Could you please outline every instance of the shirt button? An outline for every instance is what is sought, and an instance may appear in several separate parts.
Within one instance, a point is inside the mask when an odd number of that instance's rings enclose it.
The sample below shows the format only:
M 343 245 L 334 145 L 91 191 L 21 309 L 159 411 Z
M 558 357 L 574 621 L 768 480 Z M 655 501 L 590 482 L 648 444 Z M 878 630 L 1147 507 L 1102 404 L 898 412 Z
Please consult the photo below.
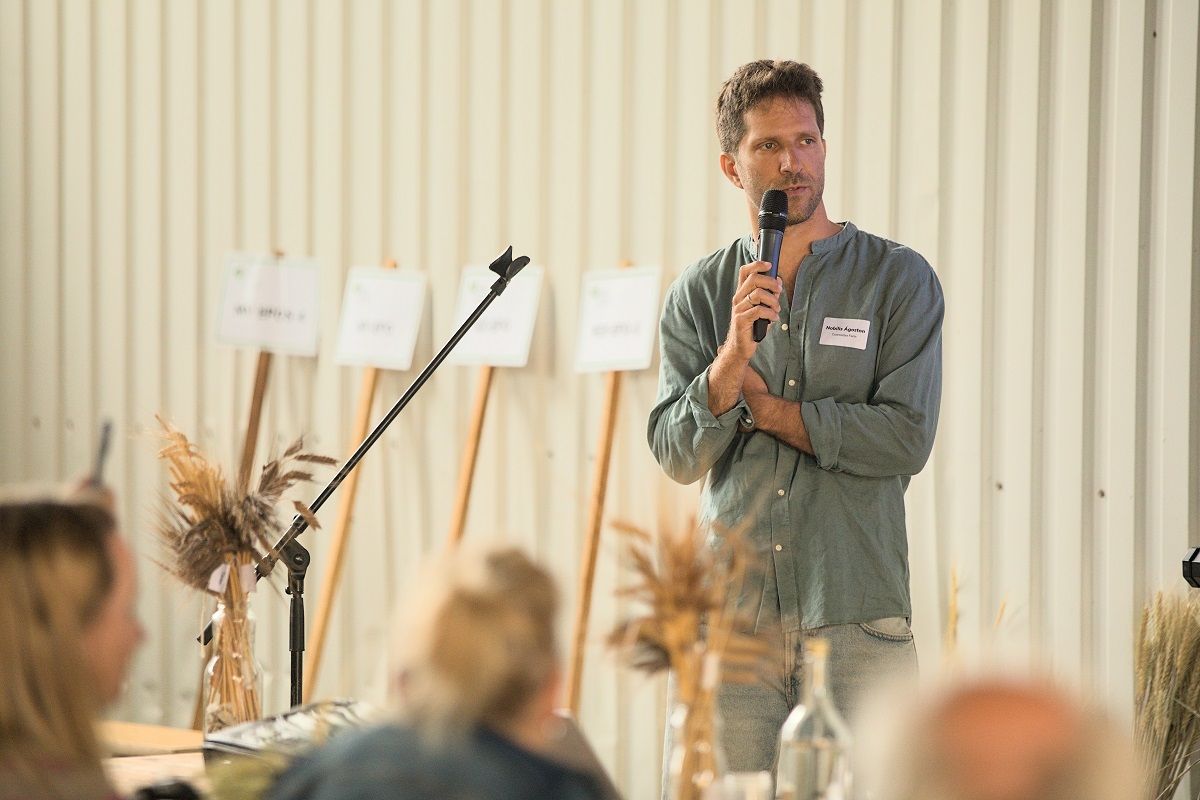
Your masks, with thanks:
M 779 496 L 784 496 L 785 494 L 785 490 L 781 488 L 777 492 Z
M 789 379 L 788 381 L 788 385 L 791 386 L 795 386 L 796 382 L 795 379 Z
M 781 326 L 781 330 L 786 331 L 787 331 L 789 327 L 787 323 L 783 323 Z
M 783 547 L 781 544 L 775 544 L 775 549 L 777 552 L 782 551 Z

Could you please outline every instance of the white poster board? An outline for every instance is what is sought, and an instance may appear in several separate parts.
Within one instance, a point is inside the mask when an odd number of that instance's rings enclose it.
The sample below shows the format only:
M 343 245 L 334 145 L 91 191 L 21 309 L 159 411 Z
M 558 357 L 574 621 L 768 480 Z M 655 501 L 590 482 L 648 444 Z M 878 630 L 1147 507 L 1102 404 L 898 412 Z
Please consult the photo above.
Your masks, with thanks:
M 494 301 L 448 356 L 447 361 L 459 365 L 486 365 L 504 367 L 524 367 L 527 362 L 538 305 L 544 269 L 540 266 L 528 265 L 515 276 L 503 293 Z M 463 270 L 456 308 L 454 330 L 461 325 L 487 295 L 497 276 L 485 267 L 468 266 Z
M 645 369 L 651 365 L 660 309 L 661 268 L 653 267 L 595 270 L 585 273 L 582 284 L 575 368 L 579 373 Z
M 253 347 L 272 352 L 304 356 L 317 356 L 319 328 L 318 271 L 315 260 L 299 258 L 277 258 L 271 255 L 232 253 L 226 258 L 226 270 L 217 328 L 218 342 L 238 346 Z
M 375 367 L 385 369 L 408 370 L 411 366 L 425 300 L 426 278 L 424 273 L 412 270 L 401 271 L 374 266 L 360 266 L 350 268 L 344 293 L 335 362 L 340 364 Z

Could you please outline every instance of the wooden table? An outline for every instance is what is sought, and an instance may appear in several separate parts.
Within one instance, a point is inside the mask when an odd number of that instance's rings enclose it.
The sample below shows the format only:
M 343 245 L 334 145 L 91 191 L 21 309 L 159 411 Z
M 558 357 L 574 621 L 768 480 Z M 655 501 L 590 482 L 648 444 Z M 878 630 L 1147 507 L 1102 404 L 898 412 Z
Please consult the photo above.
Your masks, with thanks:
M 130 796 L 139 788 L 164 780 L 186 780 L 202 793 L 210 788 L 205 774 L 203 756 L 200 751 L 138 756 L 127 756 L 113 757 L 105 760 L 105 770 L 118 794 L 124 797 Z
M 128 796 L 141 787 L 165 780 L 179 779 L 186 780 L 202 792 L 208 789 L 202 752 L 203 735 L 200 731 L 126 722 L 101 722 L 99 730 L 100 741 L 112 756 L 105 760 L 105 768 L 114 787 L 121 796 Z

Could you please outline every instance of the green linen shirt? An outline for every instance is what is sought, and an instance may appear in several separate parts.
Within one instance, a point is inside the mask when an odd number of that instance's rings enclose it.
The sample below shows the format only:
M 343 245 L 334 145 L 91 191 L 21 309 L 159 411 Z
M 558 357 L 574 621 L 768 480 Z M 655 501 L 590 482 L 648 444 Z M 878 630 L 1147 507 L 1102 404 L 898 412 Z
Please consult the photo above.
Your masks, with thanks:
M 932 448 L 940 404 L 943 297 L 937 276 L 923 257 L 906 247 L 862 231 L 847 221 L 840 233 L 815 243 L 799 267 L 792 298 L 781 297 L 781 313 L 750 361 L 773 394 L 801 404 L 801 414 L 816 456 L 805 454 L 760 431 L 740 432 L 739 419 L 751 419 L 745 400 L 716 418 L 708 409 L 708 369 L 727 333 L 740 266 L 758 260 L 750 234 L 690 265 L 669 288 L 660 325 L 661 358 L 658 397 L 649 417 L 648 439 L 656 459 L 671 478 L 684 484 L 708 477 L 701 501 L 701 520 L 719 531 L 747 522 L 751 545 L 764 559 L 744 585 L 742 604 L 760 603 L 758 625 L 771 618 L 788 631 L 911 615 L 904 495 L 911 476 L 923 469 Z

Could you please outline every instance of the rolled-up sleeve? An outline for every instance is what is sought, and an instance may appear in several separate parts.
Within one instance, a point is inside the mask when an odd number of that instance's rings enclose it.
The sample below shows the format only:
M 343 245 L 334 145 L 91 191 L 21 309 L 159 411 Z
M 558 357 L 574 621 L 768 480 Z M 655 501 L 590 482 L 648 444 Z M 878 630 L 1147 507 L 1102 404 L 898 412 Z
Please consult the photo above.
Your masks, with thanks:
M 715 354 L 715 343 L 701 341 L 694 315 L 689 312 L 683 288 L 677 282 L 668 293 L 660 325 L 660 367 L 658 396 L 649 416 L 648 439 L 652 453 L 666 474 L 679 483 L 690 484 L 704 476 L 735 438 L 739 417 L 750 412 L 742 396 L 732 409 L 714 416 L 708 406 L 708 369 Z
M 914 285 L 891 312 L 880 342 L 876 386 L 867 403 L 840 402 L 828 397 L 802 403 L 801 413 L 818 465 L 825 469 L 868 477 L 912 476 L 923 468 L 931 453 L 938 419 L 941 391 L 941 332 L 945 306 L 942 291 L 934 270 L 925 265 Z

